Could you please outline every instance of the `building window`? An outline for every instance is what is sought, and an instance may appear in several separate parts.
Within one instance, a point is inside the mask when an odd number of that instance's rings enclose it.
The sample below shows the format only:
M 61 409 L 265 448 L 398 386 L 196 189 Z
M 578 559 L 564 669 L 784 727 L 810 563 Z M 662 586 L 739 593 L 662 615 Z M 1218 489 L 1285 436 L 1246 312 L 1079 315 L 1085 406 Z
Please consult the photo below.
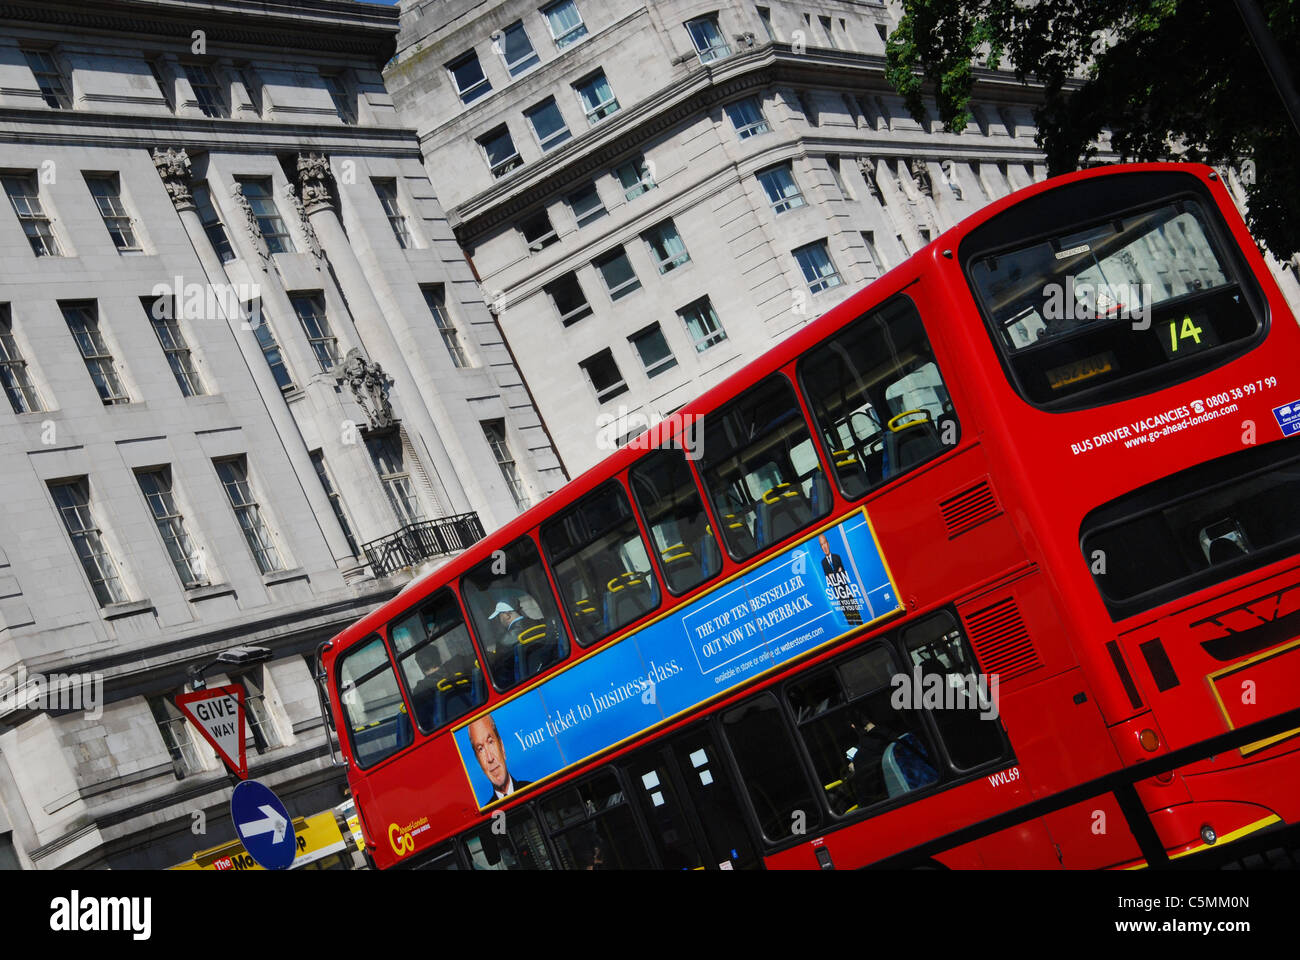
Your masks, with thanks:
M 594 125 L 619 110 L 619 104 L 603 71 L 598 71 L 573 86 L 585 111 L 590 124 Z
M 563 323 L 567 326 L 591 314 L 591 309 L 575 273 L 569 272 L 544 288 L 553 301 Z
M 321 73 L 322 80 L 331 98 L 332 102 L 339 117 L 345 125 L 354 125 L 357 121 L 357 113 L 355 107 L 355 98 L 343 75 L 336 73 Z
M 174 301 L 170 298 L 161 296 L 155 299 L 143 298 L 142 303 L 183 396 L 200 396 L 205 394 L 202 381 L 194 364 L 192 354 L 179 322 L 175 317 Z
M 834 182 L 839 193 L 842 198 L 848 200 L 853 200 L 854 198 L 842 176 L 841 159 L 838 155 L 826 155 L 826 161 Z
M 484 152 L 491 171 L 494 177 L 499 178 L 522 165 L 522 161 L 517 152 L 507 127 L 501 126 L 485 135 L 477 141 Z
M 685 25 L 702 64 L 706 64 L 729 56 L 731 51 L 720 29 L 716 15 L 710 15 L 689 21 Z
M 72 105 L 64 76 L 55 59 L 52 51 L 44 50 L 24 49 L 23 53 L 36 81 L 42 97 L 48 106 L 55 109 L 70 109 Z
M 521 221 L 519 229 L 526 245 L 531 252 L 538 252 L 551 244 L 558 242 L 558 237 L 546 209 L 543 209 Z
M 766 120 L 759 102 L 756 98 L 748 98 L 726 106 L 726 111 L 741 140 L 761 134 L 769 132 L 770 128 Z
M 236 178 L 253 212 L 269 254 L 284 253 L 293 253 L 296 249 L 285 224 L 279 213 L 272 193 L 271 180 L 267 178 Z
M 618 369 L 610 350 L 605 349 L 581 362 L 580 366 L 595 391 L 598 403 L 603 403 L 627 391 L 627 386 Z
M 50 219 L 43 210 L 35 173 L 8 174 L 0 178 L 17 216 L 36 256 L 61 256 L 62 252 L 53 231 Z
M 382 436 L 367 438 L 366 443 L 382 485 L 400 524 L 404 526 L 424 520 L 424 514 L 408 471 L 402 439 L 396 430 Z
M 260 118 L 262 114 L 262 104 L 260 87 L 254 83 L 250 69 L 241 67 L 234 70 L 234 76 L 242 86 L 253 112 Z
M 505 29 L 498 39 L 494 38 L 499 52 L 505 61 L 508 71 L 513 78 L 520 75 L 538 64 L 539 59 L 524 27 L 522 21 L 518 21 Z
M 361 553 L 341 497 L 325 462 L 322 451 L 318 450 L 310 453 L 314 468 L 345 538 L 348 547 L 354 557 Z
M 319 294 L 290 296 L 291 302 L 311 345 L 322 372 L 327 372 L 339 362 L 337 339 L 333 334 L 327 315 L 323 296 Z
M 283 564 L 269 527 L 265 523 L 258 503 L 252 494 L 245 458 L 238 458 L 213 462 L 217 473 L 249 547 L 261 573 L 267 574 L 283 569 Z
M 827 16 L 819 16 L 818 18 L 829 47 L 833 49 L 838 49 L 838 45 L 834 37 L 832 17 Z
M 167 696 L 147 698 L 153 716 L 171 759 L 175 776 L 179 779 L 202 772 L 204 767 L 198 748 L 189 730 L 189 721 L 181 714 Z
M 60 304 L 61 311 L 83 357 L 87 369 L 103 403 L 107 405 L 130 402 L 117 373 L 113 356 L 104 341 L 99 328 L 96 303 L 92 302 Z
M 643 156 L 639 156 L 615 168 L 615 174 L 624 188 L 626 200 L 630 201 L 656 187 L 649 164 Z
M 517 507 L 521 510 L 528 509 L 530 503 L 517 467 L 506 440 L 504 419 L 480 422 L 485 438 L 492 451 Z
M 239 677 L 237 681 L 243 688 L 245 693 L 244 704 L 247 723 L 246 736 L 253 737 L 255 750 L 260 754 L 270 749 L 281 745 L 281 738 L 265 699 L 265 693 L 249 675 Z
M 117 174 L 104 174 L 100 175 L 85 175 L 85 180 L 95 201 L 105 225 L 116 247 L 119 252 L 141 252 L 142 248 L 132 228 L 130 215 L 121 197 L 119 178 Z
M 568 196 L 567 201 L 575 218 L 578 227 L 583 227 L 598 219 L 606 214 L 606 210 L 601 199 L 594 180 Z
M 708 297 L 704 297 L 677 311 L 698 353 L 701 353 L 726 339 L 726 334 L 720 323 Z
M 593 264 L 600 273 L 609 293 L 611 300 L 615 301 L 639 289 L 641 285 L 631 265 L 624 248 L 620 246 L 595 260 Z
M 756 176 L 766 195 L 775 213 L 779 214 L 806 204 L 793 175 L 791 164 L 784 163 L 758 172 Z
M 174 88 L 164 77 L 164 65 L 161 57 L 152 57 L 147 60 L 147 65 L 168 110 L 174 111 Z
M 690 262 L 690 256 L 673 221 L 669 220 L 652 228 L 643 235 L 658 268 L 660 274 L 665 274 L 678 267 Z
M 547 151 L 570 139 L 571 135 L 557 104 L 553 96 L 524 112 L 531 125 L 543 152 Z
M 863 231 L 861 235 L 868 254 L 869 259 L 872 265 L 876 270 L 878 274 L 883 274 L 888 268 L 888 263 L 879 252 L 876 246 L 873 231 Z
M 651 378 L 677 365 L 677 362 L 668 345 L 659 324 L 655 323 L 629 338 L 643 364 L 647 377 Z
M 778 38 L 775 32 L 772 20 L 771 11 L 769 7 L 757 6 L 756 11 L 770 41 L 776 42 Z
M 254 333 L 278 387 L 283 391 L 294 389 L 294 384 L 286 364 L 279 344 L 258 302 L 245 305 L 248 326 Z
M 792 252 L 800 267 L 811 291 L 815 293 L 840 285 L 841 279 L 829 255 L 826 242 L 822 240 L 796 249 Z
M 588 31 L 573 0 L 560 0 L 560 2 L 552 4 L 542 9 L 542 13 L 546 18 L 553 38 L 558 49 L 563 49 L 587 35 Z
M 205 180 L 194 184 L 192 188 L 192 195 L 204 230 L 223 264 L 237 258 L 229 241 L 228 235 L 212 201 L 208 186 Z
M 445 293 L 443 285 L 435 285 L 421 287 L 423 295 L 454 366 L 460 368 L 470 366 L 464 349 L 460 342 L 459 333 L 448 315 L 445 302 Z
M 207 65 L 190 63 L 182 65 L 185 74 L 193 90 L 198 107 L 205 116 L 211 118 L 224 118 L 230 116 L 224 95 L 212 71 Z
M 82 479 L 50 484 L 51 494 L 98 602 L 102 606 L 126 602 L 128 598 L 120 579 L 117 565 L 110 553 L 90 505 L 87 479 Z
M 378 179 L 372 181 L 381 204 L 387 217 L 395 237 L 400 248 L 405 249 L 414 246 L 408 227 L 406 219 L 400 207 L 397 194 L 396 180 L 390 179 Z
M 199 548 L 186 529 L 184 519 L 176 503 L 173 492 L 171 471 L 167 468 L 138 473 L 137 480 L 148 504 L 167 551 L 184 587 L 188 589 L 206 584 L 208 580 Z
M 15 414 L 43 411 L 43 407 L 39 394 L 29 376 L 26 363 L 14 338 L 10 304 L 0 304 L 0 382 Z
M 447 68 L 452 77 L 457 93 L 464 104 L 469 104 L 491 92 L 492 88 L 474 51 L 470 51 L 448 64 Z

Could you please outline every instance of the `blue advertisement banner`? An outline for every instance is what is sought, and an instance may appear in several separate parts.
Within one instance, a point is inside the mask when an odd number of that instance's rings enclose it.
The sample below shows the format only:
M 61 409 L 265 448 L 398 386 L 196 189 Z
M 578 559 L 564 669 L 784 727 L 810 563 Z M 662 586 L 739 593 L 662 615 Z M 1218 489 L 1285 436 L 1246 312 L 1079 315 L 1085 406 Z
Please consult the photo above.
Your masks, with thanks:
M 455 731 L 453 736 L 480 809 L 652 728 L 786 662 L 832 642 L 858 628 L 899 612 L 903 607 L 864 509 L 578 662 Z

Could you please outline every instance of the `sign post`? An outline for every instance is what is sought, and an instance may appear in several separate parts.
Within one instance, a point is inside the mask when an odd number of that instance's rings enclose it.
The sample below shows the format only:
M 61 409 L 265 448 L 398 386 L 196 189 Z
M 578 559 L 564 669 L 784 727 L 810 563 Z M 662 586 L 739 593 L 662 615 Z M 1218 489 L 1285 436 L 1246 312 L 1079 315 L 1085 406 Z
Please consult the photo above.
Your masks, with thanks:
M 244 689 L 238 685 L 229 685 L 180 694 L 175 699 L 176 706 L 189 721 L 194 724 L 234 774 L 242 781 L 247 779 L 248 772 L 245 743 Z

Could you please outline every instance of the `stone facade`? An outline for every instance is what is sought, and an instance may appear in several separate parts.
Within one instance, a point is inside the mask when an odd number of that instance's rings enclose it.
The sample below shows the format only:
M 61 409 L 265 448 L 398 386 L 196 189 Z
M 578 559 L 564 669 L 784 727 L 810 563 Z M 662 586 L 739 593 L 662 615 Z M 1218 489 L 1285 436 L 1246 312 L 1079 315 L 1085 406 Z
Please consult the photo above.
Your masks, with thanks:
M 458 238 L 470 256 L 562 458 L 572 471 L 590 466 L 646 423 L 660 419 L 857 290 L 986 203 L 1045 176 L 1044 156 L 1035 145 L 1032 93 L 1004 72 L 977 70 L 975 120 L 959 135 L 914 121 L 883 77 L 886 39 L 899 14 L 884 3 L 847 0 L 754 3 L 735 0 L 563 0 L 549 5 L 515 0 L 404 0 L 398 53 L 383 74 L 400 116 L 418 129 L 424 160 Z
M 270 648 L 272 660 L 235 676 L 253 699 L 249 745 L 254 775 L 282 793 L 294 815 L 312 815 L 343 800 L 345 779 L 331 767 L 309 665 L 319 644 L 445 555 L 409 533 L 449 517 L 452 551 L 555 489 L 567 479 L 424 169 L 414 132 L 401 126 L 378 71 L 394 51 L 398 10 L 335 0 L 151 4 L 93 1 L 7 3 L 0 38 L 0 180 L 0 354 L 7 402 L 0 406 L 0 747 L 0 867 L 168 866 L 234 837 L 225 814 L 231 785 L 211 750 L 186 729 L 168 703 L 187 686 L 187 671 L 238 645 Z M 13 694 L 14 682 L 57 673 L 92 678 L 104 691 L 95 709 L 51 709 L 49 701 Z M 193 833 L 197 812 L 207 816 L 206 833 Z M 208 685 L 232 679 L 211 669 Z

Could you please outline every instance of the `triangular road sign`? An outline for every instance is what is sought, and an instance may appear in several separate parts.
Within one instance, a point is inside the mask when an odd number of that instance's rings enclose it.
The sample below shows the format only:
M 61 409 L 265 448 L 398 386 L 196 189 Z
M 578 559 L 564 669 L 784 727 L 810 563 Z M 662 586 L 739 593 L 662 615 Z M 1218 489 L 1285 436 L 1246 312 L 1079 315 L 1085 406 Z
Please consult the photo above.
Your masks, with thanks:
M 232 771 L 243 781 L 248 775 L 245 741 L 244 689 L 238 685 L 229 685 L 180 694 L 175 699 L 176 706 L 199 731 Z

